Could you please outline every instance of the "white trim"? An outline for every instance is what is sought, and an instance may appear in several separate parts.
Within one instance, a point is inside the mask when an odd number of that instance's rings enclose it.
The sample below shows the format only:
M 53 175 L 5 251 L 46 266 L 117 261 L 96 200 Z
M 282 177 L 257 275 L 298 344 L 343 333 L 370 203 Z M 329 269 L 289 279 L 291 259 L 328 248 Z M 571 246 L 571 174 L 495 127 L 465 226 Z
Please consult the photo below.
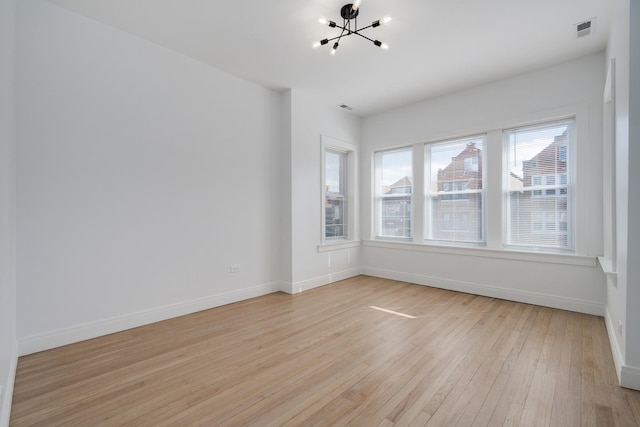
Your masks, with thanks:
M 620 386 L 631 389 L 640 390 L 640 368 L 630 366 L 625 364 L 622 350 L 620 345 L 619 336 L 616 332 L 614 322 L 608 309 L 608 307 L 605 307 L 605 313 L 604 317 L 615 367 L 616 372 Z
M 603 224 L 604 246 L 604 256 L 610 260 L 606 274 L 617 270 L 617 233 L 616 168 L 616 131 L 615 66 L 615 58 L 611 58 L 609 62 L 603 97 L 603 148 L 602 154 L 603 176 Z M 613 277 L 614 286 L 617 286 L 617 277 Z
M 363 274 L 361 268 L 353 268 L 350 269 L 332 273 L 292 283 L 288 283 L 284 284 L 283 292 L 294 294 L 303 292 L 350 278 Z
M 331 239 L 326 239 L 325 198 L 326 195 L 325 190 L 326 179 L 325 174 L 325 154 L 327 150 L 340 152 L 346 154 L 346 185 L 344 200 L 346 204 L 346 215 L 345 222 L 348 240 L 355 240 L 359 239 L 359 231 L 358 190 L 359 186 L 358 179 L 358 154 L 356 145 L 334 138 L 324 135 L 320 135 L 321 145 L 321 152 L 320 156 L 321 162 L 321 184 L 320 188 L 321 204 L 321 210 L 320 214 L 321 226 L 320 246 L 326 245 L 330 244 Z
M 0 427 L 8 427 L 9 425 L 11 410 L 15 377 L 18 359 L 18 342 L 14 340 L 11 353 L 11 357 L 7 380 L 2 390 L 2 398 L 0 401 Z
M 489 249 L 484 247 L 454 247 L 446 245 L 439 245 L 423 243 L 409 242 L 396 242 L 373 240 L 364 240 L 362 244 L 367 247 L 373 247 L 389 249 L 418 251 L 465 256 L 505 259 L 533 262 L 596 267 L 596 258 L 560 253 L 544 253 L 504 250 Z
M 623 387 L 635 390 L 640 390 L 640 368 L 632 367 L 624 364 L 621 368 L 620 379 L 621 377 L 620 385 Z
M 423 275 L 405 273 L 396 271 L 379 269 L 365 266 L 362 270 L 363 274 L 383 278 L 439 288 L 478 295 L 537 305 L 583 313 L 601 316 L 604 314 L 604 307 L 601 303 L 534 292 L 497 287 L 474 283 L 458 281 Z
M 359 268 L 353 268 L 351 269 L 333 273 L 330 274 L 330 282 L 328 283 L 333 283 L 339 281 L 348 279 L 362 274 L 362 269 L 358 267 Z
M 18 342 L 19 354 L 21 356 L 109 334 L 200 311 L 248 299 L 265 295 L 283 290 L 283 284 L 278 281 L 239 290 L 222 293 L 184 302 L 169 305 L 120 316 L 105 319 L 42 333 L 19 338 Z
M 615 328 L 613 319 L 611 318 L 611 314 L 607 306 L 605 310 L 604 316 L 605 324 L 607 331 L 615 368 L 618 378 L 619 383 L 621 383 L 621 370 L 624 363 L 624 358 L 621 349 L 618 335 Z
M 360 240 L 346 240 L 340 239 L 342 240 L 337 240 L 333 241 L 327 240 L 324 244 L 318 245 L 317 249 L 319 253 L 320 252 L 325 252 L 344 249 L 358 247 L 362 244 Z
M 617 274 L 613 267 L 613 262 L 610 258 L 602 257 L 597 257 L 599 264 L 607 279 L 607 283 L 613 285 L 611 286 L 617 287 Z

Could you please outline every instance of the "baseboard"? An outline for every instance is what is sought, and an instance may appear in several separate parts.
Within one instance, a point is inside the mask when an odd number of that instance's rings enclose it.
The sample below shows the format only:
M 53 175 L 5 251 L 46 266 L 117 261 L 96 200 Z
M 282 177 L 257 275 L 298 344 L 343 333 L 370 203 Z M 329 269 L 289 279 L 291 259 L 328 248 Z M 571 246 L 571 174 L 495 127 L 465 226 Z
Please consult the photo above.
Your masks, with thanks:
M 605 322 L 615 367 L 616 373 L 618 377 L 619 384 L 623 387 L 636 390 L 640 390 L 640 368 L 625 365 L 624 358 L 621 349 L 619 339 L 619 335 L 617 334 L 615 324 L 607 307 L 605 307 Z
M 624 366 L 624 357 L 623 357 L 617 332 L 616 331 L 615 324 L 607 307 L 605 307 L 605 313 L 604 318 L 610 345 L 616 371 L 620 385 L 622 382 L 621 374 L 622 370 L 622 366 Z
M 20 338 L 18 343 L 19 355 L 21 356 L 117 332 L 184 315 L 272 293 L 283 290 L 285 286 L 280 282 L 275 282 L 234 291 L 217 294 L 198 299 L 165 306 L 130 314 L 119 316 L 66 328 Z
M 13 392 L 16 371 L 18 358 L 18 342 L 14 341 L 12 349 L 10 364 L 7 380 L 2 391 L 2 398 L 0 401 L 0 427 L 8 427 L 9 425 L 11 411 Z
M 603 304 L 582 300 L 552 295 L 520 290 L 485 285 L 481 284 L 459 281 L 382 269 L 364 266 L 361 270 L 362 274 L 428 286 L 496 298 L 555 308 L 600 316 L 604 316 L 604 308 Z
M 353 268 L 351 269 L 345 270 L 324 275 L 313 278 L 295 282 L 293 283 L 283 283 L 283 287 L 282 291 L 291 294 L 299 293 L 323 286 L 342 280 L 357 276 L 363 273 L 361 268 Z
M 640 368 L 623 365 L 621 368 L 621 372 L 620 376 L 621 378 L 620 385 L 623 387 L 635 390 L 640 390 Z
M 332 273 L 330 276 L 330 283 L 338 282 L 339 281 L 348 279 L 362 274 L 362 269 L 358 267 L 359 268 L 354 268 L 346 270 L 339 272 Z

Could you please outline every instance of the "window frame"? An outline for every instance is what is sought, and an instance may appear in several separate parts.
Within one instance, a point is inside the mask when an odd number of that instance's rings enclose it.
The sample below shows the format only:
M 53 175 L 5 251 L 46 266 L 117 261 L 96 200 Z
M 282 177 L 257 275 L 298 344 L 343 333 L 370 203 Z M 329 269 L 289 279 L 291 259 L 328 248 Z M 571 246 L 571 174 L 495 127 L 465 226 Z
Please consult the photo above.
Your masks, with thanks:
M 502 129 L 502 146 L 504 162 L 502 166 L 503 178 L 502 247 L 516 250 L 564 253 L 576 253 L 576 193 L 575 189 L 576 175 L 576 157 L 575 152 L 577 148 L 577 119 L 575 115 L 558 119 L 547 120 L 529 124 Z M 551 221 L 533 221 L 533 211 L 528 212 L 531 231 L 537 234 L 550 236 L 566 235 L 567 247 L 539 244 L 525 244 L 509 241 L 509 230 L 511 223 L 510 219 L 511 215 L 509 199 L 512 189 L 507 185 L 510 172 L 507 159 L 510 155 L 508 135 L 515 131 L 533 131 L 567 123 L 567 143 L 558 146 L 558 156 L 562 155 L 561 147 L 565 147 L 564 154 L 566 165 L 565 173 L 556 173 L 532 175 L 532 185 L 522 189 L 531 191 L 531 198 L 541 200 L 547 198 L 566 198 L 567 210 L 566 215 L 562 221 L 558 217 L 558 211 L 540 211 L 546 217 L 549 213 L 555 212 L 555 224 L 559 226 L 563 221 L 566 225 L 565 233 L 557 233 L 563 229 L 557 226 L 555 232 L 548 231 L 546 226 Z M 534 222 L 546 225 L 540 230 L 534 227 Z M 534 178 L 539 178 L 540 185 L 533 185 Z M 561 184 L 563 175 L 566 180 L 566 184 Z M 566 188 L 566 195 L 560 192 Z M 552 185 L 548 185 L 549 181 L 553 181 Z
M 560 263 L 576 265 L 591 265 L 597 255 L 594 251 L 594 239 L 588 228 L 593 224 L 588 209 L 590 196 L 589 189 L 594 180 L 588 173 L 589 157 L 596 149 L 597 140 L 589 136 L 590 123 L 589 104 L 580 103 L 560 107 L 521 113 L 508 117 L 496 118 L 490 122 L 478 123 L 461 131 L 455 130 L 437 129 L 402 141 L 392 140 L 376 144 L 367 150 L 368 176 L 363 178 L 368 181 L 369 213 L 364 217 L 366 227 L 363 242 L 365 246 L 396 248 L 426 252 L 510 258 L 534 262 L 558 259 Z M 503 244 L 502 214 L 503 210 L 503 165 L 506 161 L 503 155 L 503 130 L 562 120 L 575 119 L 575 147 L 570 154 L 573 164 L 574 247 L 572 251 L 558 251 L 544 248 L 539 250 L 507 246 Z M 425 172 L 422 156 L 424 144 L 478 134 L 487 134 L 486 175 L 485 224 L 486 246 L 469 246 L 424 240 L 425 205 L 424 190 Z M 413 205 L 413 238 L 406 241 L 387 241 L 375 235 L 375 153 L 386 150 L 413 147 L 414 200 Z
M 346 247 L 350 247 L 359 245 L 358 220 L 358 200 L 357 196 L 358 182 L 357 178 L 358 174 L 357 169 L 357 147 L 353 144 L 334 138 L 323 135 L 321 135 L 320 153 L 321 161 L 321 178 L 320 192 L 321 216 L 320 243 L 317 249 L 321 252 Z M 345 206 L 344 225 L 346 232 L 343 236 L 331 237 L 326 237 L 326 213 L 325 209 L 326 195 L 326 152 L 331 152 L 345 155 L 345 161 L 341 168 L 341 180 L 345 185 L 342 194 L 343 201 Z
M 325 222 L 324 241 L 330 240 L 345 239 L 348 237 L 349 228 L 348 217 L 349 211 L 347 191 L 348 193 L 348 152 L 343 151 L 339 151 L 331 147 L 325 147 L 323 152 L 325 161 L 324 172 L 324 184 L 325 188 L 324 197 L 324 218 Z M 327 157 L 329 154 L 338 155 L 338 191 L 334 192 L 328 191 L 326 179 L 327 177 Z M 336 201 L 339 204 L 341 212 L 340 218 L 342 223 L 336 224 L 327 224 L 327 208 L 329 204 L 333 205 Z M 342 233 L 337 233 L 333 235 L 328 235 L 328 228 L 332 225 L 335 227 L 342 227 Z
M 423 144 L 424 158 L 424 216 L 424 242 L 428 244 L 443 244 L 463 247 L 472 246 L 482 247 L 486 246 L 486 183 L 487 137 L 484 133 L 430 142 Z M 446 182 L 442 184 L 450 189 L 432 192 L 433 185 L 431 178 L 432 147 L 466 143 L 482 139 L 482 146 L 480 160 L 483 166 L 481 171 L 482 189 L 468 189 L 468 181 Z M 472 194 L 479 194 L 481 198 L 481 209 L 479 213 L 480 217 L 481 237 L 476 241 L 469 241 L 439 238 L 433 236 L 434 224 L 432 214 L 433 200 L 441 196 L 453 196 L 449 199 L 441 198 L 440 202 L 447 201 L 468 200 Z M 463 159 L 463 174 L 477 172 L 479 168 L 479 161 L 473 162 L 479 157 L 468 157 Z M 467 168 L 467 160 L 471 160 L 471 167 Z M 450 214 L 456 215 L 464 212 L 455 211 Z M 465 184 L 462 189 L 458 188 L 460 183 Z
M 374 151 L 373 156 L 373 168 L 374 172 L 373 185 L 373 223 L 372 232 L 376 239 L 380 240 L 395 241 L 413 241 L 415 235 L 414 230 L 415 220 L 414 222 L 415 205 L 416 183 L 414 175 L 415 154 L 412 146 L 404 146 Z M 382 180 L 382 169 L 380 163 L 381 159 L 384 154 L 390 154 L 409 151 L 411 155 L 411 177 L 412 183 L 410 192 L 395 193 L 391 193 L 385 196 L 380 191 L 382 186 L 377 184 Z M 408 212 L 411 223 L 409 230 L 410 236 L 396 236 L 382 235 L 382 212 L 385 199 L 399 199 L 409 197 L 410 204 L 410 208 Z

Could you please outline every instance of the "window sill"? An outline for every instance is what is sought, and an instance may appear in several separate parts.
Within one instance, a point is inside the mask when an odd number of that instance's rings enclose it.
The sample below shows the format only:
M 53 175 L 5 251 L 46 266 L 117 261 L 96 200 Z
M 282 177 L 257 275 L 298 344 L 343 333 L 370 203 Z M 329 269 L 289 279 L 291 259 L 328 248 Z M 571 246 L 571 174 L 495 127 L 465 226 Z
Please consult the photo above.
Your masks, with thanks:
M 597 257 L 602 270 L 610 283 L 617 287 L 617 273 L 614 269 L 611 258 L 601 257 Z
M 454 247 L 443 245 L 426 244 L 411 242 L 396 242 L 372 240 L 364 240 L 362 246 L 401 250 L 408 250 L 444 254 L 503 259 L 522 261 L 546 263 L 570 265 L 595 267 L 597 262 L 595 257 L 591 257 L 559 253 L 545 253 L 518 251 L 506 249 L 497 250 L 480 247 Z
M 360 240 L 338 240 L 336 241 L 331 241 L 318 245 L 318 252 L 326 252 L 331 251 L 351 248 L 358 247 L 362 244 Z

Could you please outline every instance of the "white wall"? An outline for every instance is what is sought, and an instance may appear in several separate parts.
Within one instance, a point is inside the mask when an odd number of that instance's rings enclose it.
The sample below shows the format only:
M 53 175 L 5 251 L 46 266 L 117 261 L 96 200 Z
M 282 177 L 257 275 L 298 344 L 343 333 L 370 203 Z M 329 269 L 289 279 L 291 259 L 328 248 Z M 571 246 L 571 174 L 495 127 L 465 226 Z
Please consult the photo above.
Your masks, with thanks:
M 503 298 L 598 314 L 603 314 L 605 296 L 604 277 L 595 260 L 602 250 L 602 96 L 605 78 L 605 54 L 596 54 L 584 58 L 390 111 L 364 119 L 362 134 L 362 188 L 371 188 L 371 161 L 373 150 L 455 137 L 552 118 L 560 112 L 578 114 L 578 174 L 582 179 L 579 184 L 578 228 L 580 232 L 576 262 L 552 256 L 511 256 L 497 251 L 441 249 L 372 243 L 366 240 L 363 250 L 364 271 L 371 274 Z M 370 196 L 362 193 L 363 238 L 371 239 L 372 202 Z M 499 215 L 499 207 L 487 206 Z M 493 200 L 501 200 L 499 193 Z
M 17 326 L 22 354 L 277 290 L 280 270 L 280 212 L 277 200 L 281 181 L 282 95 L 224 73 L 186 57 L 40 0 L 18 3 L 17 52 L 18 217 L 17 236 Z M 230 264 L 241 264 L 241 273 L 230 274 Z
M 14 61 L 15 0 L 0 0 L 0 391 L 0 426 L 8 425 L 17 356 L 15 295 L 16 289 L 15 266 L 15 235 L 16 231 L 15 218 L 16 205 L 15 196 L 16 173 L 14 123 Z
M 360 248 L 350 248 L 318 253 L 318 246 L 321 242 L 322 231 L 321 222 L 321 196 L 323 187 L 321 181 L 321 134 L 358 146 L 360 138 L 360 118 L 335 108 L 319 107 L 312 96 L 297 90 L 291 90 L 285 95 L 290 109 L 290 164 L 283 165 L 290 177 L 291 207 L 291 260 L 290 267 L 292 273 L 284 275 L 288 291 L 297 292 L 319 286 L 359 274 L 360 260 L 359 256 Z
M 640 160 L 640 72 L 640 31 L 632 24 L 640 20 L 640 6 L 637 2 L 626 0 L 617 0 L 615 4 L 613 25 L 607 51 L 607 58 L 615 60 L 615 79 L 616 189 L 617 217 L 616 221 L 617 275 L 616 286 L 609 284 L 607 290 L 606 320 L 617 370 L 621 384 L 631 388 L 640 389 L 640 313 L 638 309 L 640 302 L 640 228 L 637 220 L 640 216 L 640 192 L 630 184 L 640 182 L 640 170 L 636 167 Z M 617 330 L 618 322 L 622 323 L 622 334 Z

